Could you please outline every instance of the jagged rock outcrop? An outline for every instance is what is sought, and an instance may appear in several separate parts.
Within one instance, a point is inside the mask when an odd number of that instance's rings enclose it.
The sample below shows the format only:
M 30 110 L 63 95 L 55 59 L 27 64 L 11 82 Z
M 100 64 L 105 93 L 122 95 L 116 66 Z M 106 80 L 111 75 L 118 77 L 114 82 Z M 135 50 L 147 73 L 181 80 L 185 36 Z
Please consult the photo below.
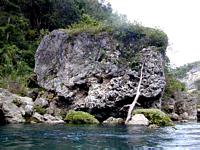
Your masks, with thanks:
M 134 42 L 126 44 L 119 41 L 109 34 L 105 32 L 102 32 L 91 36 L 89 33 L 81 33 L 77 35 L 70 36 L 65 32 L 61 30 L 55 30 L 48 35 L 46 35 L 39 46 L 35 55 L 35 72 L 37 75 L 38 84 L 42 87 L 49 91 L 53 91 L 61 100 L 66 109 L 82 110 L 87 111 L 95 115 L 99 119 L 105 119 L 109 116 L 118 117 L 125 117 L 127 109 L 124 106 L 131 103 L 135 96 L 140 73 L 139 71 L 142 63 L 144 63 L 144 74 L 141 89 L 141 95 L 138 102 L 140 103 L 142 107 L 160 107 L 160 103 L 159 100 L 162 94 L 165 85 L 165 81 L 163 65 L 163 57 L 159 51 L 154 47 L 143 48 L 139 52 L 131 48 Z
M 189 91 L 190 90 L 200 90 L 199 88 L 200 86 L 198 86 L 194 83 L 199 80 L 200 82 L 200 62 L 199 65 L 195 66 L 187 72 L 185 77 L 179 80 L 184 83 L 185 83 L 185 84 Z
M 197 118 L 197 97 L 194 96 L 186 92 L 180 91 L 182 92 L 175 92 L 171 98 L 167 100 L 163 101 L 163 110 L 167 112 L 171 118 L 171 119 L 175 121 L 184 120 L 196 120 Z
M 56 117 L 55 113 L 51 114 L 48 114 L 48 112 L 42 115 L 38 113 L 34 106 L 38 106 L 42 108 L 43 107 L 43 103 L 38 103 L 36 100 L 35 102 L 31 99 L 33 98 L 25 97 L 21 97 L 15 94 L 10 93 L 10 92 L 5 89 L 1 89 L 0 87 L 0 125 L 11 123 L 26 123 L 24 122 L 36 123 L 40 122 L 41 123 L 55 124 L 60 123 L 64 123 L 64 122 L 58 114 Z M 44 105 L 49 108 L 51 107 L 46 105 Z
M 24 108 L 28 105 L 32 103 L 32 99 L 27 97 L 20 97 L 7 91 L 8 90 L 2 89 L 0 87 L 0 119 L 0 124 L 13 123 L 21 123 L 25 122 L 24 116 L 26 112 L 25 112 Z

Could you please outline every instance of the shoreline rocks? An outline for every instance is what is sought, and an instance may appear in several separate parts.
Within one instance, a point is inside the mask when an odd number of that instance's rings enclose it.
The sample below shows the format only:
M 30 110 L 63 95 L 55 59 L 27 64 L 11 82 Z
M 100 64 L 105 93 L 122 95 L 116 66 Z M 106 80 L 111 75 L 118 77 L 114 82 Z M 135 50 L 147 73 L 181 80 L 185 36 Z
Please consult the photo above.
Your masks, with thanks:
M 33 101 L 31 98 L 27 97 L 21 97 L 15 94 L 10 93 L 8 90 L 0 88 L 0 124 L 17 123 L 27 123 L 25 122 L 34 123 L 46 123 L 51 124 L 64 123 L 64 121 L 58 116 L 53 116 L 49 114 L 46 114 L 46 112 L 43 114 L 42 115 L 37 112 L 36 111 L 35 106 L 38 106 L 42 108 L 43 106 L 48 107 L 46 100 L 45 99 L 45 103 L 44 100 L 39 102 L 37 101 L 33 102 Z
M 176 121 L 187 120 L 197 120 L 197 98 L 192 95 L 189 94 L 189 93 L 182 91 L 178 91 L 180 92 L 176 92 L 171 96 L 173 97 L 167 100 L 163 100 L 162 109 L 170 116 L 172 120 Z
M 124 120 L 122 118 L 118 118 L 110 117 L 104 121 L 103 122 L 102 124 L 115 125 L 120 125 L 124 124 Z

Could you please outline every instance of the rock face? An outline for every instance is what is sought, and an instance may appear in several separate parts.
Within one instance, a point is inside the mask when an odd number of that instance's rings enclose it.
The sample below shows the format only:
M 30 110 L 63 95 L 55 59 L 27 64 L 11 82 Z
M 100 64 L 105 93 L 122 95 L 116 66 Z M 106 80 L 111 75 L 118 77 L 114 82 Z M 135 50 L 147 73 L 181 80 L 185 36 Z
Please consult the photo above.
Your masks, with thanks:
M 25 112 L 23 108 L 27 106 L 30 102 L 31 104 L 31 99 L 27 97 L 20 97 L 14 94 L 12 94 L 6 90 L 0 88 L 0 124 L 13 123 L 21 123 L 25 122 L 25 118 L 24 120 L 23 115 L 25 115 Z
M 185 83 L 186 86 L 188 90 L 192 91 L 195 90 L 200 90 L 199 88 L 200 86 L 198 86 L 194 83 L 199 80 L 200 80 L 200 62 L 197 63 L 197 61 L 195 66 L 194 64 L 188 72 L 187 72 L 185 77 L 180 79 L 181 82 Z
M 128 50 L 127 46 L 122 44 L 112 36 L 105 32 L 97 34 L 93 36 L 87 33 L 83 33 L 69 38 L 68 34 L 60 30 L 55 30 L 48 35 L 44 37 L 37 50 L 35 57 L 35 71 L 39 85 L 49 91 L 54 91 L 61 100 L 65 102 L 65 108 L 88 111 L 99 119 L 104 119 L 110 116 L 124 117 L 127 110 L 123 109 L 123 106 L 131 103 L 134 99 L 139 79 L 141 63 L 144 63 L 144 75 L 141 88 L 141 94 L 139 102 L 143 107 L 160 107 L 160 103 L 159 100 L 162 94 L 165 83 L 162 55 L 156 49 L 156 47 L 151 47 L 145 48 L 138 52 L 133 49 L 129 49 L 129 51 L 134 57 L 127 59 L 125 54 Z M 130 45 L 134 45 L 134 43 L 129 43 Z M 138 63 L 135 66 L 133 62 Z
M 46 114 L 42 115 L 36 112 L 36 109 L 33 108 L 36 106 L 40 106 L 41 108 L 44 106 L 49 108 L 51 107 L 46 105 L 46 101 L 41 98 L 39 99 L 42 99 L 39 103 L 38 101 L 33 102 L 33 101 L 31 98 L 27 97 L 21 97 L 11 93 L 9 91 L 0 88 L 0 125 L 1 125 L 9 123 L 23 123 L 27 122 L 34 123 L 46 123 L 51 124 L 64 123 L 64 122 L 59 116 L 54 113 L 50 114 Z
M 172 98 L 166 101 L 163 101 L 163 108 L 165 111 L 169 113 L 169 115 L 172 119 L 173 120 L 177 121 L 178 120 L 193 120 L 197 119 L 197 98 L 185 92 L 175 92 Z M 178 114 L 178 118 L 177 116 Z

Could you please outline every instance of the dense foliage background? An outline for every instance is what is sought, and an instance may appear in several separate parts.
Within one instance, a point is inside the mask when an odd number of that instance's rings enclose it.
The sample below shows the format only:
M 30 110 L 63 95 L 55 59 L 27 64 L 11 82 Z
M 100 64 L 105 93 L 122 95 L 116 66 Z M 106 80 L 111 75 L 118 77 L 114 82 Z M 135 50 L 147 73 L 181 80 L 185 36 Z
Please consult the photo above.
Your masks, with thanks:
M 95 19 L 101 21 L 108 20 L 112 14 L 112 10 L 109 4 L 103 4 L 104 2 L 99 2 L 96 0 L 0 0 L 0 63 L 0 87 L 7 88 L 12 92 L 24 95 L 28 83 L 27 80 L 33 72 L 34 64 L 34 54 L 41 39 L 45 34 L 54 29 L 61 28 L 65 28 L 70 25 L 74 23 L 79 22 L 82 18 L 83 14 L 91 15 Z
M 26 89 L 30 84 L 33 72 L 34 64 L 34 54 L 40 41 L 45 34 L 55 29 L 62 28 L 67 28 L 68 34 L 74 34 L 78 32 L 89 31 L 100 31 L 105 29 L 111 31 L 115 37 L 124 42 L 135 39 L 135 49 L 140 50 L 144 47 L 149 46 L 156 46 L 160 50 L 164 57 L 168 41 L 167 35 L 163 32 L 157 29 L 147 28 L 137 24 L 132 24 L 127 20 L 125 16 L 113 13 L 110 4 L 103 1 L 93 0 L 0 0 L 0 77 L 0 87 L 6 88 L 15 93 L 23 95 L 26 95 Z M 166 75 L 170 82 L 170 84 L 176 80 L 170 76 Z M 179 87 L 174 84 L 173 88 L 168 85 L 167 89 L 171 90 L 176 89 L 174 86 Z M 129 49 L 124 53 L 132 59 L 132 57 L 129 53 Z

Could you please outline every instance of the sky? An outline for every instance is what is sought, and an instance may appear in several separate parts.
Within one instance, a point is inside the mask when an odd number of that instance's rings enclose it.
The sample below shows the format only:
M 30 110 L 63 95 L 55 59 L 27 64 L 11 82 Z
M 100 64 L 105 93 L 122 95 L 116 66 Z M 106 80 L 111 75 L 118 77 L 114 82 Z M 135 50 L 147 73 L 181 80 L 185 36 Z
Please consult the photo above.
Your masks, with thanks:
M 200 61 L 200 0 L 106 0 L 111 3 L 113 9 L 119 13 L 127 15 L 128 20 L 132 22 L 136 21 L 141 24 L 148 27 L 155 27 L 160 29 L 164 31 L 168 35 L 169 41 L 169 45 L 167 49 L 167 56 L 169 57 L 172 67 L 180 66 L 188 63 L 196 61 Z

